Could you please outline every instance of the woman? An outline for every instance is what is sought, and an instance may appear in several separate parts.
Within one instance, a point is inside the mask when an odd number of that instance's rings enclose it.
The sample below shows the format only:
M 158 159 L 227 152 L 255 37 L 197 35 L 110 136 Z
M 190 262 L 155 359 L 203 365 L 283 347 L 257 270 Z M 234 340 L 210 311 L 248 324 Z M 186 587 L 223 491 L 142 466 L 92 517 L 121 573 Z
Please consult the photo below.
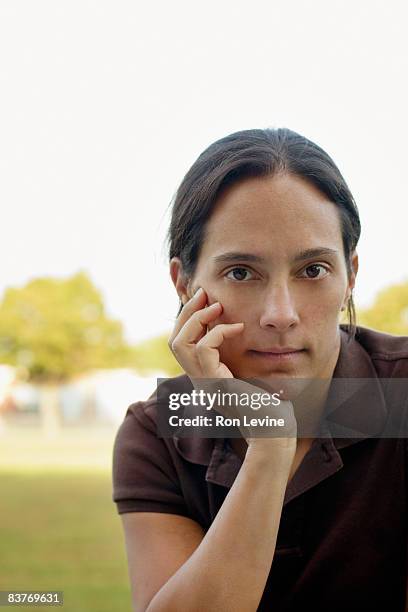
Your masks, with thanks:
M 169 345 L 186 374 L 167 382 L 167 392 L 195 386 L 200 379 L 226 379 L 231 386 L 243 379 L 260 380 L 263 389 L 275 381 L 310 380 L 330 382 L 316 387 L 306 412 L 309 435 L 295 435 L 299 417 L 291 402 L 281 402 L 288 420 L 281 436 L 257 436 L 252 429 L 240 430 L 240 437 L 160 437 L 159 422 L 164 407 L 156 395 L 130 406 L 116 438 L 113 469 L 114 499 L 123 521 L 134 607 L 138 611 L 183 611 L 328 610 L 405 610 L 407 582 L 407 440 L 402 436 L 384 438 L 390 407 L 385 400 L 383 379 L 408 378 L 408 339 L 355 327 L 352 293 L 358 268 L 357 245 L 360 233 L 359 215 L 351 193 L 334 162 L 319 146 L 287 128 L 239 131 L 214 143 L 197 158 L 176 193 L 169 233 L 170 273 L 181 303 Z M 335 437 L 319 427 L 327 411 L 332 385 L 336 379 L 372 380 L 368 403 L 363 405 L 365 393 L 346 393 L 341 402 L 342 424 L 363 416 L 364 426 L 356 428 L 361 434 Z M 349 325 L 340 325 L 341 312 L 348 309 Z

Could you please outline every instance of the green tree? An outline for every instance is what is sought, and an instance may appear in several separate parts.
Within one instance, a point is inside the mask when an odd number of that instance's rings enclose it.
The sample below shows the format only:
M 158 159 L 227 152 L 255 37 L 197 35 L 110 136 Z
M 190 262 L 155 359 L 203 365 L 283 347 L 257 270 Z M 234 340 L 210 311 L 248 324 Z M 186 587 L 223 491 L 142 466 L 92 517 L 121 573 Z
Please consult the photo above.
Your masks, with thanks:
M 147 373 L 159 370 L 164 372 L 169 376 L 178 376 L 184 372 L 170 350 L 168 344 L 170 334 L 164 334 L 154 338 L 144 341 L 133 348 L 133 365 L 141 372 Z
M 0 306 L 0 362 L 24 368 L 28 374 L 29 380 L 36 382 L 62 381 L 92 369 L 124 366 L 129 361 L 132 349 L 125 342 L 121 323 L 110 318 L 106 315 L 101 295 L 84 272 L 80 272 L 66 279 L 46 278 L 34 279 L 21 288 L 7 288 Z
M 408 335 L 408 282 L 399 284 L 388 287 L 379 292 L 372 306 L 366 309 L 357 310 L 357 320 L 358 324 L 396 335 Z

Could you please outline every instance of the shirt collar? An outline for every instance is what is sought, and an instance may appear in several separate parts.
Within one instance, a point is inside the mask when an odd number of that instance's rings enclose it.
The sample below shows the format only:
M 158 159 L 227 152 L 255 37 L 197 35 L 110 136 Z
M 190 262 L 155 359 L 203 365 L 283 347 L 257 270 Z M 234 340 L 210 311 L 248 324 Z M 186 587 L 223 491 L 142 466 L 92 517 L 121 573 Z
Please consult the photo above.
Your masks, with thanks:
M 334 372 L 326 407 L 326 414 L 330 428 L 335 432 L 341 433 L 341 437 L 335 439 L 336 448 L 340 449 L 359 441 L 371 437 L 379 436 L 383 430 L 387 419 L 387 409 L 382 384 L 369 354 L 355 338 L 350 339 L 347 333 L 341 328 L 341 344 L 339 356 Z M 354 435 L 346 437 L 347 427 Z M 336 379 L 349 379 L 347 384 Z M 330 427 L 333 422 L 337 424 L 334 428 Z M 356 435 L 358 431 L 362 436 Z

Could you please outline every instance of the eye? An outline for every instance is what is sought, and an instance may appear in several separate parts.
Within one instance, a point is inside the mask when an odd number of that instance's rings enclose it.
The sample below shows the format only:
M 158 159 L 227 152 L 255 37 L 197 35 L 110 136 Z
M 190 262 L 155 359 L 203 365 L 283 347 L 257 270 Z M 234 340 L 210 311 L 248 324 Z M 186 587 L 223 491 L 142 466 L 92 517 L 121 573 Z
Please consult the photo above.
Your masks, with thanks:
M 250 280 L 242 276 L 250 272 L 248 269 L 241 267 L 236 267 L 232 269 L 226 274 L 226 277 L 231 279 L 237 281 Z M 232 273 L 234 274 L 234 278 L 229 277 L 228 275 L 230 274 Z
M 319 279 L 323 278 L 329 273 L 329 269 L 325 266 L 321 264 L 313 264 L 308 266 L 302 271 L 307 275 L 301 277 L 305 278 L 314 279 Z

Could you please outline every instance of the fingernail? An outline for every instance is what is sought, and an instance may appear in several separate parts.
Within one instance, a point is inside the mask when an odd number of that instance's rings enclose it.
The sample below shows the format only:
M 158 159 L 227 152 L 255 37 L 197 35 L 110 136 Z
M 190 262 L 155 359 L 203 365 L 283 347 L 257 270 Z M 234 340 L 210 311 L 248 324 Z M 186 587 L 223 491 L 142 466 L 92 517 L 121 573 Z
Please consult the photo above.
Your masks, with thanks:
M 212 304 L 208 307 L 211 308 L 217 306 L 221 305 L 220 304 L 219 302 L 216 302 Z
M 193 297 L 193 298 L 197 298 L 201 296 L 203 293 L 203 289 L 200 287 L 195 293 Z

